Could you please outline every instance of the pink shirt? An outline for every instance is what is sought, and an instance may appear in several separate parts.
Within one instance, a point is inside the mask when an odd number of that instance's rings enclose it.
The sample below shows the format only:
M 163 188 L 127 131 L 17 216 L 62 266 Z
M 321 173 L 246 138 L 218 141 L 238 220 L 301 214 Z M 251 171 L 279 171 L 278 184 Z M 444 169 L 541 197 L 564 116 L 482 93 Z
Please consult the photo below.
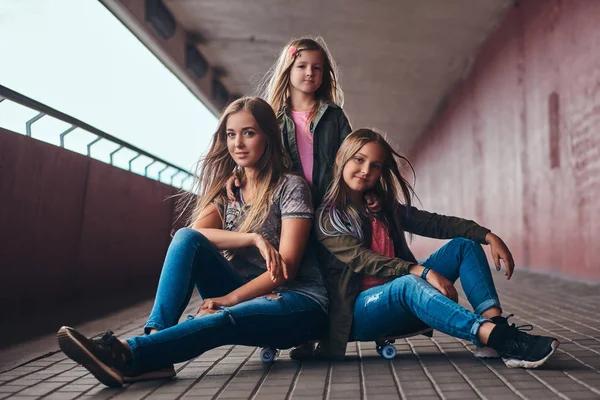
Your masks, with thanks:
M 291 117 L 295 125 L 295 130 L 297 145 L 304 176 L 308 183 L 312 185 L 312 174 L 314 161 L 313 154 L 313 135 L 307 122 L 310 112 L 308 111 L 291 111 Z
M 389 234 L 388 230 L 382 222 L 375 218 L 372 218 L 372 231 L 371 250 L 381 255 L 392 258 L 395 257 L 394 245 Z M 387 283 L 391 279 L 384 279 L 373 276 L 364 276 L 361 287 L 361 291 Z

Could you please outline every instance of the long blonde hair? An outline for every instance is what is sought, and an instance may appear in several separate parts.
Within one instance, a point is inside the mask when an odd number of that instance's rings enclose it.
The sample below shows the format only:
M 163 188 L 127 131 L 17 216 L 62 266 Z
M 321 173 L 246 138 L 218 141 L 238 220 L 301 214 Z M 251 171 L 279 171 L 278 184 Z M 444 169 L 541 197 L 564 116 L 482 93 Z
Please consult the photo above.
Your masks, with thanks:
M 385 156 L 379 180 L 371 190 L 378 198 L 383 208 L 383 215 L 391 215 L 394 211 L 394 205 L 400 203 L 406 205 L 408 211 L 412 204 L 412 198 L 415 194 L 411 185 L 401 174 L 398 160 L 407 164 L 414 174 L 414 170 L 407 158 L 397 153 L 387 142 L 382 135 L 370 129 L 363 128 L 352 132 L 343 142 L 338 151 L 332 181 L 327 192 L 324 197 L 319 218 L 319 227 L 324 234 L 330 236 L 336 236 L 349 234 L 364 240 L 362 231 L 361 216 L 359 209 L 350 200 L 349 189 L 343 178 L 343 169 L 347 162 L 365 145 L 369 143 L 377 143 L 383 149 Z M 328 213 L 334 230 L 327 230 L 322 224 L 324 213 Z
M 237 165 L 228 151 L 226 130 L 228 118 L 232 115 L 243 110 L 251 114 L 256 121 L 260 130 L 266 137 L 266 147 L 262 156 L 254 167 L 257 171 L 256 182 L 256 196 L 243 223 L 240 227 L 239 232 L 251 232 L 260 227 L 266 219 L 270 209 L 277 184 L 284 174 L 289 172 L 291 164 L 288 156 L 283 147 L 279 126 L 273 110 L 268 103 L 257 97 L 243 97 L 231 103 L 221 114 L 217 128 L 213 135 L 208 153 L 198 161 L 195 174 L 197 178 L 192 191 L 196 195 L 190 194 L 182 208 L 188 208 L 195 202 L 189 221 L 190 226 L 196 221 L 204 209 L 211 204 L 217 204 L 220 213 L 221 206 L 227 201 L 225 189 L 225 185 Z M 239 168 L 240 178 L 245 181 L 244 168 Z
M 290 89 L 290 75 L 291 69 L 299 54 L 304 50 L 313 50 L 320 51 L 323 57 L 323 80 L 321 85 L 315 92 L 315 102 L 308 118 L 309 123 L 313 121 L 321 105 L 326 102 L 330 102 L 342 107 L 344 100 L 344 95 L 338 80 L 339 75 L 335 61 L 331 55 L 323 39 L 319 37 L 315 39 L 304 37 L 299 39 L 294 39 L 284 46 L 277 61 L 269 70 L 263 79 L 259 87 L 260 96 L 268 101 L 277 114 L 279 113 L 284 105 L 289 105 Z M 291 54 L 290 48 L 296 48 L 295 56 Z

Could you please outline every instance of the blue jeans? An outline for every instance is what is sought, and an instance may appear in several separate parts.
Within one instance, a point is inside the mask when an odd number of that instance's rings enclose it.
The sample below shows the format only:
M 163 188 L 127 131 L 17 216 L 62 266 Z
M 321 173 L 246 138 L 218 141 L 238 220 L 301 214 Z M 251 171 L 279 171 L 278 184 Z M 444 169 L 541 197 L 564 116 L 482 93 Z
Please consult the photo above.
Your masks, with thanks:
M 452 240 L 421 264 L 432 269 L 454 283 L 460 277 L 463 289 L 474 311 L 469 311 L 446 297 L 420 277 L 408 275 L 397 278 L 383 285 L 371 288 L 361 293 L 355 302 L 353 323 L 350 340 L 369 341 L 389 336 L 405 334 L 420 330 L 426 325 L 446 334 L 468 340 L 480 346 L 477 335 L 480 325 L 487 320 L 480 315 L 492 307 L 501 308 L 486 257 L 480 245 L 470 240 L 459 238 Z
M 213 314 L 206 314 L 177 323 L 190 300 L 195 285 L 202 298 L 224 296 L 247 282 L 222 255 L 203 235 L 193 229 L 183 228 L 176 233 L 169 247 L 162 271 L 153 309 L 144 329 L 147 334 L 150 329 L 158 329 L 157 333 L 132 338 L 125 340 L 133 353 L 133 365 L 144 370 L 152 370 L 190 359 L 218 346 L 232 344 L 286 348 L 320 337 L 327 326 L 327 316 L 320 306 L 310 298 L 298 293 L 285 291 L 277 294 L 275 298 L 261 297 L 249 300 L 230 307 L 225 307 Z

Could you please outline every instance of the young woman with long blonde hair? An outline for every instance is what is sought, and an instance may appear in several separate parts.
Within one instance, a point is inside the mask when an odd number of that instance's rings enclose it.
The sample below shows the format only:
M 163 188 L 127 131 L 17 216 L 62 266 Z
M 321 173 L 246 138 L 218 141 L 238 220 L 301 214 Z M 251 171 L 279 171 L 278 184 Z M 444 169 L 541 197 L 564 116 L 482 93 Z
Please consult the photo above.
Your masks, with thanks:
M 312 223 L 313 209 L 309 187 L 301 177 L 288 173 L 289 164 L 281 142 L 281 136 L 276 117 L 268 103 L 258 98 L 242 98 L 230 104 L 222 114 L 209 151 L 200 169 L 196 203 L 189 227 L 178 231 L 170 244 L 161 275 L 153 308 L 144 330 L 145 335 L 119 340 L 110 331 L 99 340 L 90 340 L 72 328 L 62 327 L 58 333 L 58 341 L 65 354 L 86 368 L 105 385 L 118 387 L 125 383 L 150 378 L 174 376 L 173 364 L 190 359 L 218 346 L 232 344 L 286 348 L 317 338 L 325 328 L 327 320 L 327 294 L 315 257 L 306 247 Z M 190 299 L 194 285 L 203 299 L 197 317 L 177 323 Z M 243 176 L 243 183 L 235 192 L 234 200 L 228 200 L 223 188 L 235 166 Z

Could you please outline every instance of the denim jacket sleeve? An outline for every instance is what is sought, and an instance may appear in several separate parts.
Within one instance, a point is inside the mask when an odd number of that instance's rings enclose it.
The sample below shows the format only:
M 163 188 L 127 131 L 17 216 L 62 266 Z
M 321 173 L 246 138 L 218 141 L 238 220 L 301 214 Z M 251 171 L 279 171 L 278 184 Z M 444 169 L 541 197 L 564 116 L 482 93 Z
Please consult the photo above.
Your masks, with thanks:
M 407 232 L 422 236 L 439 239 L 449 239 L 457 237 L 463 237 L 482 244 L 486 243 L 485 236 L 490 230 L 477 224 L 476 222 L 469 220 L 451 216 L 447 216 L 420 210 L 412 206 L 407 215 L 405 206 L 399 204 L 397 212 L 395 213 L 396 217 L 400 218 L 400 226 Z
M 315 227 L 316 234 L 318 239 L 325 248 L 338 260 L 352 270 L 354 273 L 382 277 L 396 277 L 408 274 L 408 267 L 417 263 L 413 261 L 404 260 L 397 258 L 391 258 L 383 256 L 368 249 L 360 239 L 351 235 L 327 236 L 317 227 Z M 323 214 L 323 223 L 326 229 L 331 231 L 333 228 L 326 213 Z

